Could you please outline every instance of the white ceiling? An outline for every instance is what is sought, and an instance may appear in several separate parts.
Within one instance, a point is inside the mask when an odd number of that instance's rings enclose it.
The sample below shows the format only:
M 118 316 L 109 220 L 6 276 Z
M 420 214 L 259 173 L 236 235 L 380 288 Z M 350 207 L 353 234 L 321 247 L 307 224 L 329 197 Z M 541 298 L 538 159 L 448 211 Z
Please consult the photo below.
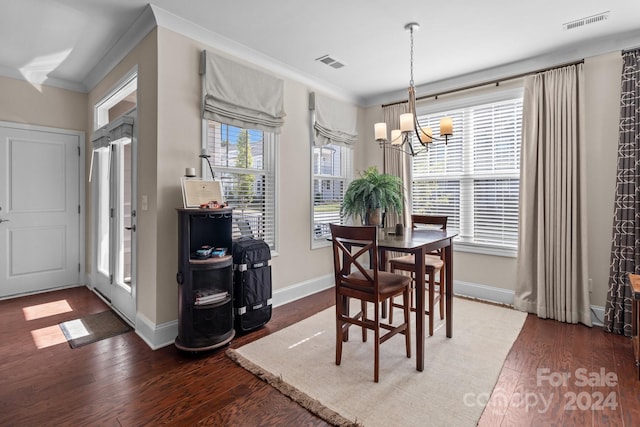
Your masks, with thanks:
M 640 46 L 640 0 L 543 0 L 522 2 L 510 0 L 451 0 L 444 2 L 417 0 L 326 0 L 313 2 L 297 0 L 217 0 L 155 0 L 149 9 L 145 0 L 2 0 L 0 19 L 0 75 L 86 91 L 94 86 L 107 57 L 115 60 L 136 26 L 144 27 L 141 17 L 149 15 L 159 24 L 208 42 L 214 47 L 222 46 L 258 63 L 267 64 L 361 103 L 369 104 L 404 96 L 409 79 L 409 33 L 404 30 L 405 23 L 416 21 L 422 26 L 415 34 L 414 80 L 419 89 L 462 85 L 555 65 L 610 51 Z M 608 20 L 566 31 L 562 24 L 610 10 Z M 331 68 L 315 60 L 326 53 L 347 65 L 340 69 Z

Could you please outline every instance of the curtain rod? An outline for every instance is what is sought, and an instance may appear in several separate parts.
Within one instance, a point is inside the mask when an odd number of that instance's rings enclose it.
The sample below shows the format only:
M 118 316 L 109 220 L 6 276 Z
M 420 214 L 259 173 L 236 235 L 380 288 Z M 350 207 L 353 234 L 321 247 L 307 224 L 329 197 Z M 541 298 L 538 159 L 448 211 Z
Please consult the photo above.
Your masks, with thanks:
M 429 98 L 437 98 L 440 96 L 453 93 L 485 86 L 493 85 L 498 86 L 502 82 L 508 81 L 527 76 L 532 74 L 536 74 L 559 68 L 561 68 L 573 65 L 584 63 L 584 59 L 571 62 L 524 73 L 519 74 L 499 79 L 484 82 L 437 93 L 416 97 L 416 101 L 418 101 Z M 386 104 L 382 104 L 382 108 L 394 105 L 403 104 L 408 102 L 408 100 L 404 100 L 402 101 L 398 101 Z

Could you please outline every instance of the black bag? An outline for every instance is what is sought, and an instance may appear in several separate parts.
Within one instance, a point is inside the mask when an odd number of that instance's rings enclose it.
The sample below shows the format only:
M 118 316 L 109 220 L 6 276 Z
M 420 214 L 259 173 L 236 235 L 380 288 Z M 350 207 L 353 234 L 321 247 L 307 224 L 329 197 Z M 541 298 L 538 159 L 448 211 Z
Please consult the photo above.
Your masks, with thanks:
M 271 319 L 272 309 L 272 291 L 270 259 L 271 253 L 269 246 L 264 241 L 251 238 L 243 238 L 233 242 L 234 295 L 233 293 L 235 320 L 235 327 L 238 332 L 246 332 L 257 328 L 265 324 Z

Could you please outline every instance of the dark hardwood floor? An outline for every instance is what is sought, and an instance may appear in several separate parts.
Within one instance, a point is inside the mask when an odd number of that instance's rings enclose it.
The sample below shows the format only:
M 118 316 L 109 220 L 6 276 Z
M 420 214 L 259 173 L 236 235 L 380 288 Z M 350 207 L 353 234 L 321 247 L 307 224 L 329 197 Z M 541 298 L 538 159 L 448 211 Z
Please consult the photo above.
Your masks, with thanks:
M 0 426 L 81 425 L 128 426 L 149 425 L 282 426 L 317 426 L 326 424 L 238 366 L 224 355 L 224 349 L 202 354 L 182 353 L 172 345 L 153 352 L 134 331 L 75 349 L 70 348 L 59 331 L 58 323 L 107 309 L 104 303 L 87 288 L 75 288 L 19 298 L 0 301 Z M 640 382 L 637 378 L 629 339 L 604 332 L 599 328 L 563 324 L 529 315 L 522 332 L 510 352 L 492 396 L 468 396 L 460 405 L 489 402 L 478 425 L 484 426 L 559 425 L 565 426 L 610 425 L 640 425 Z M 333 305 L 333 293 L 329 290 L 275 309 L 273 319 L 263 328 L 233 340 L 231 347 L 237 347 L 280 329 Z M 429 408 L 425 406 L 422 416 L 428 426 Z M 473 363 L 473 355 L 469 354 L 469 363 Z

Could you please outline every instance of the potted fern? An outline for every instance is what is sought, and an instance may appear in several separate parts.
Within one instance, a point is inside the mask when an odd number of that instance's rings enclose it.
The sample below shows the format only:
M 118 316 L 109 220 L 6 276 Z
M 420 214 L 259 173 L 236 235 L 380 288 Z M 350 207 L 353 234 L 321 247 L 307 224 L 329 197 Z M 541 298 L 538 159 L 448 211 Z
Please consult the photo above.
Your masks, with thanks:
M 364 225 L 382 225 L 382 214 L 388 212 L 402 213 L 402 182 L 399 177 L 392 175 L 379 173 L 377 167 L 372 166 L 360 173 L 360 177 L 351 182 L 344 196 L 341 211 L 344 216 L 355 218 L 359 215 Z

